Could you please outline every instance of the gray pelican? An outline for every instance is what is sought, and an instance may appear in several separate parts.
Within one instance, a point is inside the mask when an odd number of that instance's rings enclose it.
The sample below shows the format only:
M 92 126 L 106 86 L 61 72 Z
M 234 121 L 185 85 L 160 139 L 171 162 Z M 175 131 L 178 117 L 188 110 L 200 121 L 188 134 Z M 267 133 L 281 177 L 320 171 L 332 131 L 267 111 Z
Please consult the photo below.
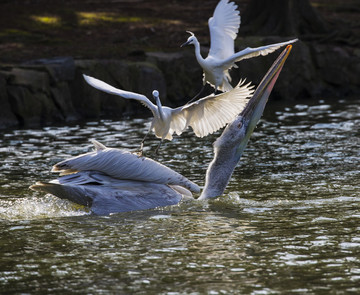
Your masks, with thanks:
M 234 48 L 234 40 L 236 39 L 240 25 L 240 15 L 236 5 L 232 2 L 228 3 L 229 0 L 221 0 L 216 7 L 213 15 L 208 22 L 211 40 L 211 44 L 208 56 L 204 59 L 200 52 L 200 44 L 196 37 L 193 33 L 188 31 L 191 35 L 181 47 L 192 44 L 194 45 L 196 58 L 203 70 L 203 85 L 208 83 L 215 88 L 215 94 L 217 90 L 224 91 L 229 91 L 233 88 L 230 83 L 231 79 L 229 71 L 232 67 L 236 67 L 236 62 L 246 59 L 262 55 L 263 56 L 273 52 L 281 47 L 297 41 L 299 39 L 294 39 L 289 41 L 253 48 L 249 47 L 241 51 L 235 53 Z M 201 93 L 201 91 L 195 97 Z
M 110 213 L 149 209 L 157 207 L 177 204 L 184 198 L 194 199 L 191 192 L 197 193 L 200 191 L 199 187 L 185 177 L 157 162 L 145 157 L 139 157 L 134 154 L 116 149 L 107 148 L 94 140 L 95 151 L 65 160 L 55 165 L 51 171 L 63 173 L 58 179 L 47 182 L 39 182 L 29 187 L 34 190 L 46 192 L 82 205 L 89 206 L 93 213 L 105 215 Z M 198 199 L 203 200 L 217 197 L 222 195 L 258 121 L 261 117 L 271 91 L 291 50 L 292 46 L 288 45 L 273 64 L 266 74 L 243 111 L 226 127 L 222 134 L 214 143 L 214 158 L 207 169 L 204 189 Z
M 156 136 L 161 139 L 160 143 L 156 150 L 157 151 L 160 146 L 163 139 L 172 140 L 174 131 L 179 135 L 189 126 L 191 126 L 196 136 L 202 137 L 212 133 L 223 127 L 234 119 L 244 108 L 248 100 L 254 92 L 253 87 L 249 84 L 243 85 L 245 81 L 241 81 L 231 92 L 217 95 L 212 95 L 202 98 L 197 101 L 177 108 L 173 108 L 162 106 L 159 96 L 159 92 L 155 89 L 152 94 L 156 102 L 156 106 L 145 96 L 140 94 L 119 89 L 112 86 L 98 79 L 86 75 L 82 75 L 88 84 L 97 89 L 107 93 L 120 96 L 127 99 L 133 99 L 137 100 L 150 109 L 153 115 L 153 119 L 148 133 L 153 130 Z M 146 135 L 141 144 L 141 152 Z

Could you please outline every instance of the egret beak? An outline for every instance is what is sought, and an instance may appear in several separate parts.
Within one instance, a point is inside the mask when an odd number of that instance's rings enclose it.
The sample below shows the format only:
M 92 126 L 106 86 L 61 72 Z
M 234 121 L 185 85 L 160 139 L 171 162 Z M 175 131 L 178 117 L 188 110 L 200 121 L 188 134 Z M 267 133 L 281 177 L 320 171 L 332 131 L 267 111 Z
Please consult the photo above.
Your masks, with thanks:
M 188 41 L 184 43 L 179 47 L 183 47 L 190 44 L 191 41 Z

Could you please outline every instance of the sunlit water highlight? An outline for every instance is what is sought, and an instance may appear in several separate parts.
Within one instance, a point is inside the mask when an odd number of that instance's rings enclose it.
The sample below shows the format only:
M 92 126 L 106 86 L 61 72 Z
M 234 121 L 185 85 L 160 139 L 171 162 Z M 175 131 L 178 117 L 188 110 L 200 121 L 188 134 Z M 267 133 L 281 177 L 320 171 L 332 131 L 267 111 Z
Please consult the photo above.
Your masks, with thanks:
M 239 166 L 233 176 L 224 196 L 211 202 L 185 202 L 179 205 L 153 210 L 98 216 L 91 215 L 87 209 L 52 196 L 30 191 L 27 187 L 37 181 L 55 178 L 49 171 L 52 165 L 61 160 L 91 150 L 90 137 L 112 147 L 136 150 L 147 128 L 145 119 L 91 122 L 63 127 L 48 127 L 37 129 L 7 130 L 0 135 L 0 228 L 0 294 L 23 293 L 63 294 L 68 293 L 96 294 L 100 293 L 133 294 L 360 294 L 360 149 L 360 104 L 357 99 L 292 105 L 271 105 L 252 137 Z M 157 159 L 202 186 L 206 169 L 212 158 L 212 143 L 219 134 L 201 139 L 189 132 L 164 145 Z M 158 142 L 153 136 L 146 144 L 148 155 L 155 149 Z

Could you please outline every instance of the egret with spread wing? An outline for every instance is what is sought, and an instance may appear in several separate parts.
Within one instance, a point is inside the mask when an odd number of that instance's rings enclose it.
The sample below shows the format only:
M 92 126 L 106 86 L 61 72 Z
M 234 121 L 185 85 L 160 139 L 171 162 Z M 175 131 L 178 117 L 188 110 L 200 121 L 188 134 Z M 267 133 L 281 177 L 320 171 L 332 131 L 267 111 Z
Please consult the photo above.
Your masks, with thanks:
M 172 140 L 172 136 L 174 132 L 179 135 L 189 126 L 191 126 L 196 136 L 202 137 L 212 133 L 223 127 L 234 119 L 244 108 L 248 100 L 254 91 L 250 83 L 245 85 L 241 81 L 232 91 L 214 96 L 210 95 L 190 104 L 175 108 L 162 106 L 159 96 L 159 92 L 155 89 L 152 94 L 156 102 L 156 106 L 144 95 L 122 90 L 114 87 L 98 79 L 85 75 L 83 75 L 87 83 L 97 89 L 107 93 L 117 95 L 124 98 L 137 100 L 150 109 L 153 115 L 153 119 L 151 123 L 149 131 L 153 130 L 156 136 L 161 139 L 158 149 L 163 139 Z M 146 135 L 141 144 L 141 151 L 146 137 Z
M 63 173 L 58 179 L 47 182 L 38 182 L 29 188 L 53 194 L 61 198 L 70 200 L 78 204 L 89 206 L 94 213 L 103 215 L 112 213 L 155 208 L 160 206 L 175 205 L 185 198 L 192 198 L 191 191 L 196 193 L 201 190 L 197 185 L 183 176 L 159 163 L 145 157 L 139 157 L 134 154 L 116 149 L 107 148 L 94 140 L 95 151 L 66 160 L 55 165 L 52 171 Z M 291 46 L 290 44 L 281 54 L 269 70 L 257 88 L 255 92 L 243 111 L 228 125 L 214 144 L 215 155 L 207 170 L 204 189 L 198 199 L 206 199 L 218 197 L 223 193 L 257 123 L 261 117 L 271 91 L 290 52 Z
M 182 46 L 193 44 L 195 48 L 195 55 L 198 62 L 203 69 L 203 85 L 208 83 L 215 88 L 215 94 L 217 90 L 224 91 L 229 91 L 234 87 L 230 84 L 231 78 L 229 71 L 232 67 L 236 67 L 236 62 L 246 59 L 262 55 L 263 56 L 273 52 L 281 47 L 297 41 L 299 39 L 294 39 L 289 41 L 253 48 L 249 47 L 239 52 L 234 52 L 234 41 L 237 36 L 240 24 L 240 15 L 236 5 L 228 0 L 221 0 L 216 7 L 213 15 L 208 21 L 210 33 L 211 44 L 208 56 L 204 59 L 200 52 L 200 44 L 196 37 L 192 32 L 187 32 L 192 34 Z M 196 97 L 203 91 L 201 90 Z

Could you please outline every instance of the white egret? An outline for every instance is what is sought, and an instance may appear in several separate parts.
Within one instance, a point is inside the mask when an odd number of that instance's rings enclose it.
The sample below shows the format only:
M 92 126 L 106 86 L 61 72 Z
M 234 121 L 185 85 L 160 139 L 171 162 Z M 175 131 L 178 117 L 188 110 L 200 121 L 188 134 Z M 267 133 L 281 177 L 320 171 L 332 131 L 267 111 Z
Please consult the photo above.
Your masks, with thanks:
M 90 207 L 92 212 L 105 215 L 110 213 L 149 209 L 157 207 L 178 204 L 184 197 L 193 198 L 190 191 L 199 192 L 199 187 L 184 177 L 170 169 L 150 159 L 115 149 L 110 149 L 94 141 L 96 151 L 66 160 L 55 165 L 52 171 L 59 172 L 66 174 L 51 182 L 39 182 L 29 188 L 53 194 L 61 198 L 70 200 L 76 203 Z M 243 111 L 226 128 L 214 144 L 215 155 L 207 170 L 204 189 L 199 198 L 200 200 L 218 197 L 223 193 L 255 127 L 262 114 L 268 98 L 291 49 L 290 44 L 281 54 L 266 74 Z
M 281 47 L 297 41 L 299 39 L 294 39 L 289 41 L 253 48 L 249 47 L 241 51 L 235 53 L 234 48 L 234 41 L 237 36 L 240 24 L 240 15 L 236 4 L 227 0 L 221 0 L 216 7 L 213 15 L 208 22 L 211 42 L 208 56 L 204 59 L 200 52 L 200 44 L 196 37 L 193 33 L 188 31 L 191 35 L 181 47 L 186 45 L 193 44 L 195 48 L 195 55 L 198 62 L 203 69 L 203 88 L 207 82 L 215 88 L 215 94 L 217 90 L 224 91 L 229 91 L 233 88 L 231 84 L 231 77 L 229 71 L 232 67 L 236 67 L 236 62 L 246 59 L 262 55 L 263 56 L 273 52 Z M 194 97 L 196 97 L 202 92 L 202 88 L 200 92 Z
M 245 85 L 242 81 L 230 92 L 220 94 L 215 96 L 211 95 L 198 100 L 198 101 L 179 107 L 173 108 L 162 106 L 159 96 L 159 92 L 155 89 L 152 94 L 156 102 L 156 106 L 145 96 L 137 93 L 126 91 L 116 88 L 98 79 L 85 75 L 83 75 L 87 83 L 93 87 L 104 92 L 120 96 L 124 98 L 137 100 L 150 109 L 153 115 L 153 119 L 150 126 L 149 133 L 152 129 L 156 136 L 161 139 L 158 149 L 163 139 L 172 140 L 174 131 L 179 135 L 189 126 L 191 126 L 196 136 L 202 137 L 212 133 L 223 127 L 234 119 L 244 108 L 247 102 L 254 90 L 250 83 Z M 146 135 L 141 144 L 142 149 Z

